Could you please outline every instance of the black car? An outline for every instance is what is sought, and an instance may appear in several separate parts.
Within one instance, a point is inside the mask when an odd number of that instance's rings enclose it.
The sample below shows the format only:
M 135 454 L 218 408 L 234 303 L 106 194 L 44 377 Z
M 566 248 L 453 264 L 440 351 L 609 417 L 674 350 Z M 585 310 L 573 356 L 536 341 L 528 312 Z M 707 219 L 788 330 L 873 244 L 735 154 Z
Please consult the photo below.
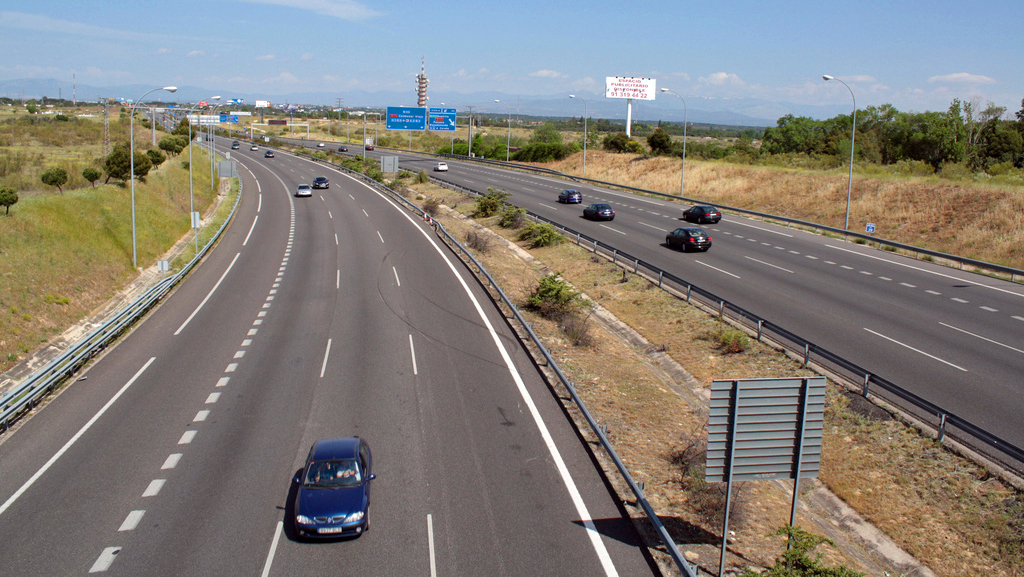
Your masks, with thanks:
M 360 535 L 369 529 L 368 507 L 370 503 L 371 483 L 376 477 L 372 470 L 373 465 L 369 445 L 359 437 L 317 440 L 312 446 L 301 472 L 292 481 L 298 485 L 293 504 L 295 530 L 300 537 L 313 538 L 331 538 Z
M 348 147 L 344 146 L 339 146 L 337 150 L 339 151 L 337 152 L 347 152 L 349 151 Z
M 231 149 L 234 150 L 240 149 L 240 142 L 236 141 L 234 141 L 231 146 Z
M 328 189 L 329 187 L 329 182 L 327 178 L 323 176 L 318 176 L 313 179 L 312 186 L 315 189 L 321 189 L 319 188 Z
M 709 234 L 705 230 L 695 227 L 685 227 L 675 229 L 666 236 L 665 242 L 670 247 L 677 247 L 682 248 L 685 252 L 691 249 L 706 251 L 712 246 L 712 240 Z
M 563 203 L 582 203 L 582 194 L 577 190 L 568 189 L 561 192 L 558 197 L 558 202 Z
M 274 158 L 275 156 L 274 152 L 270 150 L 267 150 L 264 155 L 265 158 Z
M 594 220 L 614 220 L 615 212 L 609 204 L 603 203 L 594 203 L 585 208 L 582 215 L 586 218 Z
M 713 206 L 709 205 L 696 205 L 684 211 L 682 215 L 683 220 L 695 222 L 699 224 L 704 223 L 717 223 L 721 220 L 722 216 L 721 212 Z

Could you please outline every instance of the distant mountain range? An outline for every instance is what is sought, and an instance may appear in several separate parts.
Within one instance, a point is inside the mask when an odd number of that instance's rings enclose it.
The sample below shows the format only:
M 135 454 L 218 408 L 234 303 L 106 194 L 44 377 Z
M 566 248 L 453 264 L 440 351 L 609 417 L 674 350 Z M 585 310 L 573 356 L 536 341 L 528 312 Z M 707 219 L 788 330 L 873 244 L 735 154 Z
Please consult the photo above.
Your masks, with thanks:
M 512 95 L 500 92 L 444 93 L 431 91 L 429 106 L 455 107 L 462 113 L 471 105 L 476 112 L 499 115 L 507 114 L 508 109 L 496 99 L 511 106 L 514 115 L 549 117 L 581 117 L 585 110 L 580 98 L 586 99 L 588 117 L 625 120 L 627 111 L 626 100 L 606 99 L 603 94 L 580 92 L 577 99 L 570 99 L 567 95 Z M 845 107 L 802 105 L 758 99 L 714 99 L 688 96 L 686 120 L 691 123 L 757 127 L 774 126 L 778 118 L 790 114 L 822 119 L 850 112 Z M 340 93 L 314 91 L 277 94 L 234 93 L 230 91 L 183 86 L 174 94 L 155 92 L 146 99 L 168 102 L 194 102 L 206 99 L 213 95 L 222 95 L 224 99 L 241 98 L 249 105 L 258 100 L 268 100 L 275 105 L 287 103 L 309 105 L 334 106 L 340 97 L 345 108 L 377 108 L 415 105 L 415 95 L 410 91 L 355 91 Z M 0 96 L 18 99 L 38 99 L 42 97 L 72 99 L 72 84 L 52 79 L 0 80 Z M 653 102 L 634 100 L 633 121 L 652 123 L 659 121 L 683 122 L 683 110 L 679 98 L 663 94 Z M 102 97 L 135 99 L 154 87 L 146 85 L 125 85 L 98 87 L 81 84 L 73 90 L 78 101 L 95 101 Z

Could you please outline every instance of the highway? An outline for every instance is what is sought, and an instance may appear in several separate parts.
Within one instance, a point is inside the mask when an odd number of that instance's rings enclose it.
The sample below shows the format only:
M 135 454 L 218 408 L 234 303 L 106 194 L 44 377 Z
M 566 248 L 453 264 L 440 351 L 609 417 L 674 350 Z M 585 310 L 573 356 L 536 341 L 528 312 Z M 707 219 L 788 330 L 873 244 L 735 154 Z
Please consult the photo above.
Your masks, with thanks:
M 657 574 L 632 525 L 589 451 L 500 313 L 461 263 L 423 225 L 385 196 L 328 167 L 281 152 L 273 160 L 246 149 L 232 152 L 245 189 L 239 211 L 223 239 L 202 265 L 142 323 L 68 388 L 0 442 L 0 575 L 212 575 L 630 575 Z M 376 478 L 369 513 L 373 528 L 357 540 L 298 542 L 289 521 L 294 477 L 314 439 L 353 435 L 364 437 L 373 449 Z M 292 196 L 296 185 L 320 175 L 330 178 L 330 188 L 303 199 Z M 217 138 L 218 147 L 226 149 L 231 139 Z
M 663 245 L 666 232 L 688 224 L 681 220 L 682 210 L 690 206 L 531 173 L 507 170 L 486 164 L 446 159 L 450 171 L 431 175 L 481 192 L 493 187 L 511 193 L 510 202 L 600 240 L 699 286 L 951 411 L 1019 447 L 1024 447 L 1024 431 L 1020 418 L 1024 408 L 1024 286 L 728 213 L 720 223 L 700 225 L 712 235 L 713 246 L 707 253 L 684 253 Z M 593 202 L 608 202 L 617 212 L 614 222 L 592 222 L 582 218 L 582 208 Z M 402 169 L 432 171 L 434 159 L 379 149 L 367 155 L 399 154 Z M 583 193 L 583 205 L 557 204 L 557 194 L 565 188 L 575 188 Z M 688 195 L 700 198 L 700 190 L 689 190 Z M 349 154 L 358 155 L 363 151 L 355 146 Z

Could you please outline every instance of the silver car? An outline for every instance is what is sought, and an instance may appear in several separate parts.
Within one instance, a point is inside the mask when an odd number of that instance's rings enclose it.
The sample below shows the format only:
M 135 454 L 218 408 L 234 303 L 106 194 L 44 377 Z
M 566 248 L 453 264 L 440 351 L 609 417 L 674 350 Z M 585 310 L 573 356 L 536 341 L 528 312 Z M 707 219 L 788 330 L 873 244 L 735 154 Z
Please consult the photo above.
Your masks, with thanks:
M 313 191 L 311 185 L 307 184 L 299 184 L 294 195 L 298 197 L 313 196 Z

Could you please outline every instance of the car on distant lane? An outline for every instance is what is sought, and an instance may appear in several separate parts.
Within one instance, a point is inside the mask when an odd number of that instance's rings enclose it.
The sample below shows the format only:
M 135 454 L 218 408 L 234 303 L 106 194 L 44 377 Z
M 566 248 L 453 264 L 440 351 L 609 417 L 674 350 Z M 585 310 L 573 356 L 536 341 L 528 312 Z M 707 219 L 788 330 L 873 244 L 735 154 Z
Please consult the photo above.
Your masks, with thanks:
M 713 206 L 709 205 L 695 205 L 684 211 L 682 215 L 683 220 L 696 222 L 697 224 L 708 223 L 717 223 L 721 220 L 722 216 L 721 212 Z
M 337 152 L 348 152 L 349 150 L 347 146 L 339 146 L 337 150 L 339 151 Z
M 437 162 L 434 167 L 434 171 L 441 171 L 446 172 L 448 171 L 448 167 L 447 163 L 443 162 Z
M 615 211 L 608 203 L 593 203 L 584 209 L 583 216 L 588 219 L 595 220 L 613 220 L 615 216 Z
M 296 188 L 295 196 L 299 197 L 312 196 L 312 187 L 308 184 L 303 183 L 298 185 L 297 190 Z
M 316 145 L 318 149 L 319 148 L 323 148 L 327 145 L 324 144 L 326 143 L 320 142 Z
M 371 494 L 371 483 L 375 478 L 371 453 L 367 442 L 358 437 L 317 440 L 312 446 L 301 471 L 292 481 L 297 484 L 293 505 L 295 531 L 301 538 L 321 538 L 358 537 L 370 528 L 368 512 Z
M 371 150 L 369 151 L 375 150 L 375 146 L 372 144 L 368 144 L 364 146 L 365 151 L 366 150 Z
M 231 146 L 231 149 L 234 150 L 240 149 L 240 142 L 236 141 L 234 141 Z
M 558 203 L 582 203 L 582 194 L 578 190 L 568 189 L 559 193 L 558 198 Z
M 273 158 L 275 157 L 275 153 L 271 150 L 267 150 L 264 155 L 265 158 Z
M 702 251 L 706 251 L 712 246 L 712 240 L 709 234 L 701 228 L 695 227 L 681 227 L 667 234 L 665 242 L 670 247 L 676 247 L 681 248 L 684 252 L 693 249 Z
M 253 144 L 250 148 L 250 151 L 258 151 L 259 147 L 257 145 Z
M 313 179 L 312 187 L 315 189 L 329 189 L 329 182 L 327 178 L 323 176 L 318 176 Z

